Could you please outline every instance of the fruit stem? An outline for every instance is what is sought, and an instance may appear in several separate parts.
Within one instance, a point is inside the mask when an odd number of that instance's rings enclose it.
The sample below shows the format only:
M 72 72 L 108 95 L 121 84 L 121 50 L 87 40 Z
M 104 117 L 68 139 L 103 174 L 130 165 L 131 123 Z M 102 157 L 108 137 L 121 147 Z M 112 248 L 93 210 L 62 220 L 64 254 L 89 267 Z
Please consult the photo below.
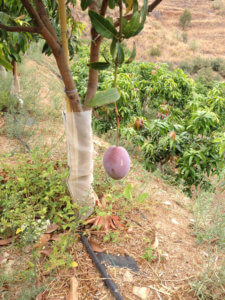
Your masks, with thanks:
M 120 0 L 119 5 L 119 15 L 120 13 L 119 20 L 120 18 L 119 27 L 119 42 L 121 42 L 122 38 L 122 0 Z M 119 114 L 116 102 L 115 103 L 115 111 L 117 119 L 117 135 L 116 144 L 118 147 L 119 141 Z M 117 80 L 118 64 L 118 54 L 115 60 L 115 64 L 114 81 L 114 88 L 116 88 L 117 84 Z
M 117 106 L 117 104 L 115 101 L 115 111 L 117 119 L 117 135 L 116 144 L 118 147 L 119 139 L 119 114 Z M 117 75 L 118 65 L 117 58 L 115 62 L 115 66 L 114 81 L 114 86 L 116 89 L 117 81 Z

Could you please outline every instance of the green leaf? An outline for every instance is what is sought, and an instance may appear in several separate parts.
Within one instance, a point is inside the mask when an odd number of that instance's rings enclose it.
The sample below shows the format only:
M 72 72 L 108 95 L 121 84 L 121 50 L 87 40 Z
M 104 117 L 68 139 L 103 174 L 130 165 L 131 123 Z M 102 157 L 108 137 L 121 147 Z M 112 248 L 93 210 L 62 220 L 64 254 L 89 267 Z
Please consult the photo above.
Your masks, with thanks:
M 8 70 L 12 70 L 12 66 L 4 57 L 0 52 L 0 65 L 4 67 L 4 68 Z
M 9 20 L 12 20 L 12 18 L 10 17 L 11 16 L 3 12 L 0 12 L 0 17 L 1 23 L 6 24 L 7 24 Z
M 118 63 L 121 64 L 124 62 L 124 52 L 122 47 L 120 43 L 117 43 L 116 48 L 117 46 L 117 53 Z
M 114 9 L 115 8 L 115 4 L 116 4 L 115 0 L 109 0 L 109 7 L 110 9 Z
M 127 5 L 126 11 L 125 14 L 128 14 L 131 10 L 133 6 L 133 0 L 125 0 L 125 1 Z
M 109 38 L 109 39 L 114 38 L 118 35 L 117 31 L 111 23 L 106 19 L 105 18 L 94 11 L 90 10 L 88 13 L 91 20 L 92 25 L 98 33 L 104 37 Z
M 90 107 L 96 107 L 101 106 L 115 102 L 120 98 L 120 95 L 117 89 L 116 88 L 112 88 L 104 91 L 97 92 L 94 98 L 91 99 L 88 105 Z
M 113 59 L 115 59 L 116 55 L 116 44 L 117 40 L 115 39 L 113 39 L 111 44 L 110 47 L 110 52 L 112 56 Z
M 130 63 L 135 59 L 136 55 L 136 46 L 134 42 L 133 44 L 133 49 L 129 58 L 126 62 L 128 65 Z
M 149 196 L 149 194 L 147 193 L 143 193 L 139 195 L 137 199 L 137 200 L 139 203 L 143 203 Z
M 94 63 L 90 63 L 89 65 L 92 69 L 97 70 L 103 70 L 107 69 L 110 65 L 110 63 L 106 62 L 92 62 Z
M 125 38 L 129 38 L 135 35 L 138 30 L 140 27 L 141 26 L 140 21 L 140 13 L 138 11 L 134 13 L 131 19 L 126 25 L 124 23 L 122 27 L 122 32 Z
M 83 11 L 86 10 L 87 7 L 91 4 L 91 0 L 81 0 L 81 7 Z
M 132 192 L 133 188 L 132 184 L 128 184 L 125 188 L 123 192 L 124 197 L 129 200 L 132 200 Z
M 134 35 L 137 35 L 144 27 L 144 25 L 148 11 L 148 0 L 144 0 L 144 4 L 141 10 L 141 19 L 142 17 L 141 23 L 138 29 Z

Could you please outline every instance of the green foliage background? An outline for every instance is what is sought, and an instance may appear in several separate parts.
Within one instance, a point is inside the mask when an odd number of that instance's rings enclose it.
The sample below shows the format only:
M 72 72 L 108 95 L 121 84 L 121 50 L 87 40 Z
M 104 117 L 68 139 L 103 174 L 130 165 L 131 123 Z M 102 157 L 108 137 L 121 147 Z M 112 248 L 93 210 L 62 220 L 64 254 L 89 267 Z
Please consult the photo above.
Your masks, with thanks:
M 120 116 L 120 133 L 123 143 L 130 141 L 141 149 L 142 156 L 145 167 L 149 170 L 153 170 L 159 165 L 165 164 L 165 173 L 178 183 L 182 183 L 186 192 L 190 195 L 191 185 L 200 186 L 204 189 L 212 188 L 210 177 L 215 174 L 219 175 L 224 167 L 225 137 L 224 133 L 225 121 L 224 117 L 225 101 L 225 83 L 218 81 L 194 80 L 180 69 L 170 70 L 167 64 L 142 63 L 137 62 L 121 66 L 118 71 L 117 86 L 121 96 L 117 103 Z M 114 135 L 116 127 L 116 116 L 114 112 L 114 104 L 94 109 L 93 127 L 100 134 Z M 86 92 L 88 73 L 87 49 L 85 47 L 79 55 L 79 62 L 72 67 L 73 75 L 78 89 L 83 99 Z M 113 69 L 107 69 L 99 72 L 99 83 L 98 90 L 105 90 L 113 86 L 114 74 Z M 144 128 L 135 129 L 135 122 L 140 117 L 144 123 Z M 105 58 L 109 55 L 103 46 Z

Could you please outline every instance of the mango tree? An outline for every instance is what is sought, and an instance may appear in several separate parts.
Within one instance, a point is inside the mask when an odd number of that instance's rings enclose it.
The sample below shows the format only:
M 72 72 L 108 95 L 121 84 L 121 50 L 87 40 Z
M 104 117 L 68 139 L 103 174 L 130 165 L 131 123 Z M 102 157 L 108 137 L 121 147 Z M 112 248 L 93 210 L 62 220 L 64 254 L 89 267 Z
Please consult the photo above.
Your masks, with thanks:
M 65 87 L 66 103 L 66 112 L 63 113 L 66 130 L 68 146 L 68 160 L 70 169 L 68 181 L 68 186 L 74 202 L 87 210 L 81 217 L 85 218 L 92 213 L 96 201 L 96 197 L 92 189 L 93 175 L 93 165 L 92 154 L 93 150 L 91 123 L 92 107 L 103 105 L 117 101 L 120 97 L 120 93 L 116 86 L 117 72 L 118 67 L 125 62 L 130 63 L 135 57 L 136 51 L 135 44 L 129 58 L 125 57 L 122 41 L 130 38 L 140 33 L 144 26 L 147 14 L 153 10 L 162 0 L 156 0 L 148 5 L 148 0 L 144 0 L 141 9 L 137 0 L 105 0 L 99 1 L 85 0 L 81 0 L 81 8 L 84 12 L 87 8 L 91 24 L 91 38 L 89 72 L 87 91 L 84 99 L 81 99 L 79 95 L 69 67 L 68 54 L 67 37 L 65 33 L 67 33 L 66 10 L 77 9 L 73 6 L 75 1 L 56 0 L 6 0 L 1 3 L 1 10 L 10 18 L 0 18 L 0 26 L 1 36 L 6 37 L 8 32 L 20 33 L 20 36 L 25 33 L 33 36 L 40 36 L 45 40 L 55 59 Z M 115 75 L 114 86 L 106 90 L 97 93 L 98 79 L 98 74 L 99 70 L 105 69 L 111 65 L 114 65 Z M 110 40 L 110 46 L 111 60 L 99 61 L 100 48 L 103 38 Z M 10 19 L 16 21 L 15 20 L 23 15 L 26 20 L 26 24 L 14 24 L 10 23 Z M 110 17 L 109 8 L 118 13 L 118 17 L 114 20 Z M 61 37 L 60 37 L 56 26 L 59 17 L 61 25 Z M 119 117 L 116 104 L 115 105 L 115 112 L 117 116 L 117 129 L 119 129 Z

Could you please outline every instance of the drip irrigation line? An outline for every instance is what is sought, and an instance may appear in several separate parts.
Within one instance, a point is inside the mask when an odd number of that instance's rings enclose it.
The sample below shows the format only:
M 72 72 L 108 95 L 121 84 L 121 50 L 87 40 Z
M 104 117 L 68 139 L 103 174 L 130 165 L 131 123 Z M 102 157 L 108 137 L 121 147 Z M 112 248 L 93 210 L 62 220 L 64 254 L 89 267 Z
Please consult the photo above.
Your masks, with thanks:
M 115 298 L 117 300 L 123 300 L 123 298 L 120 294 L 117 286 L 110 276 L 108 274 L 106 271 L 106 270 L 105 266 L 102 265 L 90 245 L 87 238 L 84 236 L 82 232 L 79 232 L 79 234 L 81 238 L 81 240 L 90 256 L 91 256 L 92 260 L 100 273 L 104 279 L 102 279 L 107 287 L 109 288 L 112 294 Z
M 23 144 L 28 151 L 29 153 L 31 150 L 29 146 L 21 137 L 17 135 L 18 136 L 16 136 L 19 141 Z

